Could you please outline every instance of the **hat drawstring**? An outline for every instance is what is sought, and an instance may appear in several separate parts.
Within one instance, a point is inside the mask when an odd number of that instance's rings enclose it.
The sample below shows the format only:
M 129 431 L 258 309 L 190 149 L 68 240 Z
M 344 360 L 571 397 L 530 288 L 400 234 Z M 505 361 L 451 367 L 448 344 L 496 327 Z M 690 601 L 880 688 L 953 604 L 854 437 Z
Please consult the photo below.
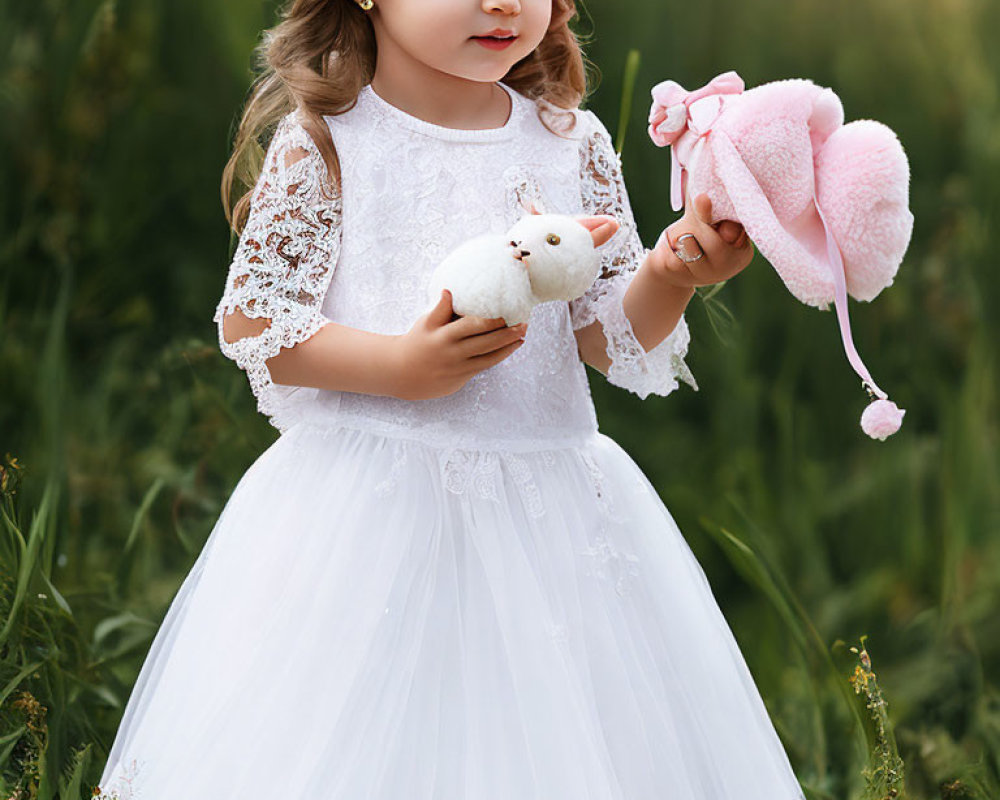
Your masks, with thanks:
M 871 437 L 882 439 L 899 429 L 904 411 L 888 400 L 888 395 L 878 387 L 857 351 L 854 344 L 850 326 L 845 272 L 842 254 L 831 229 L 827 222 L 814 191 L 813 201 L 825 232 L 828 257 L 835 289 L 835 304 L 843 345 L 850 364 L 862 379 L 864 387 L 874 401 L 868 407 L 862 417 L 862 426 Z
M 828 258 L 832 269 L 835 292 L 835 305 L 844 347 L 849 361 L 856 372 L 878 398 L 885 399 L 889 396 L 877 386 L 857 351 L 852 336 L 849 318 L 845 271 L 841 252 L 814 193 L 813 200 L 825 232 Z

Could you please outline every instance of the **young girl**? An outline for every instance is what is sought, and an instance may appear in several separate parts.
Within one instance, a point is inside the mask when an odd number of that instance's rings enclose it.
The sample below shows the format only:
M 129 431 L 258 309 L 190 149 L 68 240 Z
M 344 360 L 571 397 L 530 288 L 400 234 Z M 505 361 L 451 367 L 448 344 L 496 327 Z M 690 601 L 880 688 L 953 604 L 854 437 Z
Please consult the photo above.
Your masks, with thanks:
M 215 316 L 221 350 L 247 372 L 258 406 L 282 434 L 243 476 L 165 616 L 129 701 L 100 783 L 107 796 L 195 800 L 280 797 L 306 800 L 790 800 L 803 797 L 759 694 L 702 571 L 653 487 L 624 450 L 598 431 L 583 362 L 642 397 L 694 382 L 683 361 L 690 336 L 682 314 L 696 286 L 730 278 L 750 262 L 753 249 L 738 225 L 713 229 L 703 197 L 648 250 L 639 239 L 614 148 L 599 118 L 578 108 L 586 89 L 581 51 L 567 24 L 575 14 L 574 0 L 295 0 L 264 42 L 268 68 L 247 105 L 223 193 L 263 132 L 276 126 L 253 189 L 235 204 L 234 227 L 242 233 Z M 447 291 L 428 309 L 425 291 L 432 270 L 453 248 L 474 235 L 504 231 L 532 206 L 581 218 L 612 214 L 620 227 L 602 246 L 603 270 L 585 297 L 537 305 L 527 326 L 506 326 L 503 319 L 454 318 Z M 594 226 L 598 244 L 614 227 Z

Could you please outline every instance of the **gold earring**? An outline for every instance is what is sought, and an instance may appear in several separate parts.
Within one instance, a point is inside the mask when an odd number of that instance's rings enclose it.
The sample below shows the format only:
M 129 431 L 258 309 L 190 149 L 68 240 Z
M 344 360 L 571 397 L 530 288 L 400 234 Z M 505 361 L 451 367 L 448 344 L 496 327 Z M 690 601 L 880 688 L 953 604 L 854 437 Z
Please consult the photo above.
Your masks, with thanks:
M 359 0 L 359 5 L 363 10 L 367 11 L 371 9 L 374 5 L 373 0 Z

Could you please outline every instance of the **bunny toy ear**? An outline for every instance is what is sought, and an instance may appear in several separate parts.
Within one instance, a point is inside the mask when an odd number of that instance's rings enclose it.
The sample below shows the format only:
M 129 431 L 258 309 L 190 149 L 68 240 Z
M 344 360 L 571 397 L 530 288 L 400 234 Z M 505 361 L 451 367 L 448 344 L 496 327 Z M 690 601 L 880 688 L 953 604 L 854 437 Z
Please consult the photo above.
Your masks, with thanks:
M 532 198 L 520 200 L 520 204 L 524 211 L 530 214 L 539 215 L 546 213 L 543 206 L 539 200 Z
M 580 217 L 575 219 L 590 232 L 595 249 L 601 246 L 611 239 L 620 227 L 620 223 L 614 216 L 605 214 Z

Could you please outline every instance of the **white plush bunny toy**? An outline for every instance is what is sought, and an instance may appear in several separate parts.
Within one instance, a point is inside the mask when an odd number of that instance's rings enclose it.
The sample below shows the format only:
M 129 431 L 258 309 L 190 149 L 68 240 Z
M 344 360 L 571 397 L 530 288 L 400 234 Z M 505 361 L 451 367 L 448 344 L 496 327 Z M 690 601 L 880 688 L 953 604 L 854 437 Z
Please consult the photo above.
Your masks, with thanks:
M 456 314 L 504 319 L 509 326 L 527 321 L 534 306 L 545 301 L 568 301 L 581 297 L 594 282 L 600 269 L 601 256 L 597 249 L 611 238 L 620 226 L 615 218 L 607 215 L 574 217 L 566 215 L 540 213 L 533 204 L 529 214 L 523 217 L 504 234 L 486 234 L 469 239 L 454 250 L 437 266 L 430 280 L 428 297 L 431 304 L 437 303 L 444 288 L 451 292 L 453 309 Z

